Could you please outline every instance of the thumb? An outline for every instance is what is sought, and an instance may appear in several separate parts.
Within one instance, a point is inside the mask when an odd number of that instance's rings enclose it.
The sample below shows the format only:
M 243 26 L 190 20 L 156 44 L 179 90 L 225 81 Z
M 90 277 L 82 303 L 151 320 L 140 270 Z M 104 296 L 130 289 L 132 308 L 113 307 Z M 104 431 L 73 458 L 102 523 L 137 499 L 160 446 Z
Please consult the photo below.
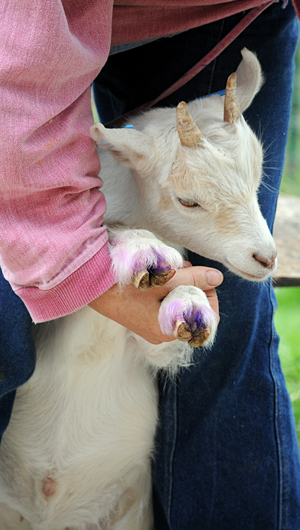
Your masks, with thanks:
M 223 276 L 221 272 L 216 269 L 209 268 L 209 267 L 196 266 L 192 267 L 193 266 L 182 269 L 179 269 L 169 282 L 164 286 L 167 290 L 169 292 L 176 287 L 180 285 L 192 285 L 201 289 L 205 291 L 209 290 L 221 284 L 223 280 Z

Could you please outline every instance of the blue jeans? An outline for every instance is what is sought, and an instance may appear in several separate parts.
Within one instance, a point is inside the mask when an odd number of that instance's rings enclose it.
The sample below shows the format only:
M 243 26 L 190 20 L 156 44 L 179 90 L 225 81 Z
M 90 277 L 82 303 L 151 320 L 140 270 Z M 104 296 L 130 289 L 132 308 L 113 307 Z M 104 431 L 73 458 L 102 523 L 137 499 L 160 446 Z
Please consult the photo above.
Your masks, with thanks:
M 160 423 L 157 435 L 156 453 L 153 467 L 155 530 L 300 530 L 300 464 L 292 411 L 277 352 L 279 342 L 272 322 L 276 303 L 271 286 L 266 284 L 255 285 L 237 278 L 225 271 L 221 265 L 192 255 L 193 264 L 209 264 L 222 270 L 225 275 L 224 283 L 218 288 L 221 316 L 217 340 L 213 350 L 204 355 L 198 350 L 195 357 L 195 364 L 191 369 L 183 371 L 175 384 L 161 379 L 160 384 Z M 227 76 L 236 69 L 241 57 L 239 51 L 244 46 L 256 51 L 266 76 L 266 83 L 246 114 L 247 121 L 263 140 L 266 150 L 265 177 L 267 186 L 260 187 L 260 205 L 268 223 L 272 227 L 282 169 L 290 109 L 293 69 L 293 56 L 298 34 L 298 26 L 291 4 L 285 10 L 275 3 L 242 33 L 227 50 L 194 79 L 160 104 L 175 104 L 183 99 L 187 101 L 224 88 Z M 110 57 L 94 86 L 98 109 L 105 122 L 153 98 L 174 82 L 190 67 L 208 52 L 243 15 L 238 15 L 174 37 L 165 39 Z M 27 379 L 34 369 L 35 355 L 30 330 L 30 318 L 22 302 L 14 295 L 6 281 L 0 276 L 0 317 L 1 321 L 0 344 L 0 437 L 9 420 L 15 389 Z
M 35 349 L 31 331 L 32 320 L 25 306 L 22 301 L 12 290 L 9 283 L 5 280 L 0 269 L 0 320 L 1 324 L 0 329 L 0 442 L 5 429 L 9 422 L 13 405 L 16 389 L 25 382 L 31 375 L 35 367 Z
M 278 338 L 273 323 L 276 301 L 271 284 L 253 284 L 236 277 L 219 264 L 191 254 L 190 258 L 194 265 L 209 265 L 221 269 L 225 278 L 218 290 L 221 318 L 216 343 L 209 353 L 196 352 L 195 364 L 191 369 L 182 371 L 175 384 L 162 379 L 160 383 L 160 423 L 157 435 L 155 460 L 153 465 L 155 530 L 300 530 L 300 464 L 293 415 L 278 355 Z M 244 116 L 262 140 L 265 148 L 264 184 L 259 189 L 259 199 L 263 214 L 272 229 L 283 166 L 290 112 L 293 72 L 293 58 L 298 36 L 298 22 L 290 4 L 284 9 L 276 2 L 262 14 L 212 63 L 195 78 L 158 105 L 173 104 L 224 89 L 228 75 L 235 70 L 241 58 L 240 51 L 244 46 L 257 53 L 266 79 L 264 86 Z M 242 14 L 110 57 L 93 86 L 100 116 L 106 122 L 154 98 L 175 81 L 209 51 L 241 18 Z

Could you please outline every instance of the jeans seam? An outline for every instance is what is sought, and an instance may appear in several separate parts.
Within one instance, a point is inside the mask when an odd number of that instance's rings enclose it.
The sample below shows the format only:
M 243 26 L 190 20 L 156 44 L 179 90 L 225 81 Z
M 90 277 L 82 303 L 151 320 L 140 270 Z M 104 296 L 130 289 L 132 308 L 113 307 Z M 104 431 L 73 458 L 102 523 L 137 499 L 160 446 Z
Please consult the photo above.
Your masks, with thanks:
M 274 386 L 274 426 L 276 443 L 277 447 L 278 469 L 278 530 L 288 529 L 288 511 L 286 508 L 286 515 L 284 519 L 284 513 L 283 515 L 284 475 L 287 482 L 286 487 L 288 490 L 289 488 L 287 473 L 284 473 L 284 468 L 286 464 L 284 456 L 285 455 L 286 447 L 284 432 L 282 428 L 282 416 L 281 397 L 280 399 L 281 391 L 279 379 L 274 376 L 273 363 L 273 355 L 275 354 L 273 345 L 274 343 L 274 333 L 275 329 L 272 325 L 270 348 L 270 370 Z M 274 318 L 275 309 L 271 294 L 272 286 L 270 282 L 270 298 L 272 310 L 272 322 Z
M 173 409 L 173 418 L 174 422 L 173 431 L 173 440 L 172 447 L 170 453 L 169 475 L 170 479 L 169 480 L 168 503 L 168 510 L 167 517 L 168 523 L 171 529 L 171 514 L 173 494 L 173 478 L 174 460 L 174 456 L 177 442 L 178 428 L 177 413 L 177 409 L 178 389 L 177 384 L 175 381 L 173 392 L 174 392 Z

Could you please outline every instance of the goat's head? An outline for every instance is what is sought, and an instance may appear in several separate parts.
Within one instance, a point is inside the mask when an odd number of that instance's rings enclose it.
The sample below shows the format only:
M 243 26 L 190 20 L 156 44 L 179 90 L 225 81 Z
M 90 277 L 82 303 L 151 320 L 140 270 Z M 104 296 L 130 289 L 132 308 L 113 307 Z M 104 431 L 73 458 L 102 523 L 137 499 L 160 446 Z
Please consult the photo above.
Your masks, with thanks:
M 259 62 L 254 54 L 244 48 L 242 52 L 243 58 L 236 73 L 229 76 L 225 96 L 215 95 L 189 103 L 189 111 L 182 101 L 176 109 L 154 109 L 132 120 L 135 129 L 105 129 L 100 123 L 92 127 L 92 136 L 101 147 L 111 152 L 120 162 L 130 167 L 139 190 L 142 225 L 165 239 L 181 245 L 197 253 L 221 262 L 232 271 L 246 279 L 257 281 L 267 278 L 276 265 L 276 248 L 266 223 L 261 214 L 257 200 L 257 191 L 261 181 L 263 152 L 261 144 L 243 118 L 242 113 L 251 103 L 263 82 Z

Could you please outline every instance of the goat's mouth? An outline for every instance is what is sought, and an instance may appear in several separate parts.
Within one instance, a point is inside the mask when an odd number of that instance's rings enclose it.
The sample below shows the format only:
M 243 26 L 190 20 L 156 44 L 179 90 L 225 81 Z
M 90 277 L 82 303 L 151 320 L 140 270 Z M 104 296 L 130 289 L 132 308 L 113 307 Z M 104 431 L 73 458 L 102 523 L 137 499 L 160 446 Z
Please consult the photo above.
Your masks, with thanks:
M 240 269 L 236 267 L 228 260 L 224 263 L 232 272 L 245 279 L 250 281 L 254 281 L 258 282 L 266 280 L 275 269 L 277 267 L 275 267 L 271 269 L 262 269 L 260 273 L 256 274 L 255 275 Z

